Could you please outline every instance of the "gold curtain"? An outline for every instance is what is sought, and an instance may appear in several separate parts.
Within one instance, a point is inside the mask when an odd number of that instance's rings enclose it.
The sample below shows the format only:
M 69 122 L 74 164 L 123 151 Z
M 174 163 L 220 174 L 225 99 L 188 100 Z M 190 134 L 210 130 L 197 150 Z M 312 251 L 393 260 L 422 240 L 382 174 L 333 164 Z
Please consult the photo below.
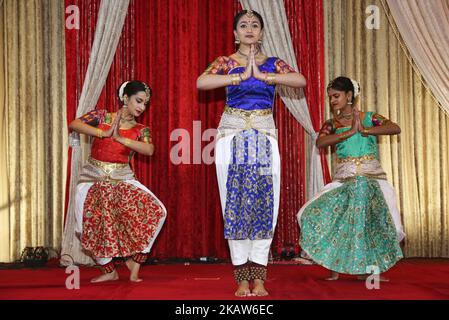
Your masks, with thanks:
M 0 159 L 1 214 L 0 219 L 0 262 L 9 262 L 17 260 L 25 246 L 44 246 L 59 249 L 62 235 L 67 157 L 67 139 L 66 120 L 64 30 L 65 26 L 64 1 L 44 0 L 25 1 L 3 0 L 0 9 L 0 56 L 1 60 L 0 69 L 0 141 L 2 153 Z
M 400 125 L 402 132 L 399 136 L 389 137 L 379 138 L 381 162 L 390 180 L 396 188 L 406 236 L 404 246 L 404 252 L 407 257 L 449 257 L 449 141 L 448 137 L 449 119 L 441 110 L 414 66 L 390 15 L 387 4 L 379 0 L 324 0 L 324 6 L 326 61 L 326 83 L 338 76 L 343 75 L 358 80 L 361 86 L 361 110 L 366 111 L 375 111 L 389 118 Z M 369 5 L 374 5 L 380 17 L 379 29 L 368 29 L 364 22 L 372 16 L 373 11 L 366 12 Z M 326 104 L 326 114 L 330 117 L 328 102 Z
M 9 194 L 7 168 L 6 132 L 7 126 L 6 115 L 5 84 L 6 77 L 4 64 L 5 62 L 4 37 L 4 19 L 3 0 L 0 0 L 0 261 L 9 261 L 10 254 L 9 245 L 9 228 L 5 227 L 9 225 Z

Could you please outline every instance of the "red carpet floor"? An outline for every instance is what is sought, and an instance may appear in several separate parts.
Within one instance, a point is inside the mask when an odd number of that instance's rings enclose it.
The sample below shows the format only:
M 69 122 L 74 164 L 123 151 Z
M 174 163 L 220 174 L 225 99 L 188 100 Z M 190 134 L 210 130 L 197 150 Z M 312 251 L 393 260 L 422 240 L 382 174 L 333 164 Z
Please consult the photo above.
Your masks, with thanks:
M 80 290 L 68 290 L 65 286 L 66 278 L 70 275 L 65 273 L 65 269 L 57 266 L 51 266 L 39 269 L 14 269 L 0 270 L 0 300 L 20 299 L 44 300 L 69 300 L 73 299 L 92 300 L 130 299 L 135 300 L 147 299 L 152 300 L 219 300 L 244 299 L 233 297 L 234 287 L 231 264 L 160 264 L 143 266 L 141 274 L 145 281 L 138 283 L 130 283 L 127 278 L 128 274 L 127 269 L 123 266 L 119 268 L 120 279 L 118 281 L 98 284 L 92 284 L 88 281 L 99 273 L 97 269 L 84 267 L 80 268 Z M 414 299 L 425 300 L 430 299 L 449 300 L 449 259 L 408 259 L 402 261 L 385 274 L 391 282 L 380 284 L 380 289 L 367 290 L 365 283 L 350 276 L 342 276 L 340 280 L 332 282 L 322 280 L 329 273 L 318 265 L 295 265 L 281 264 L 270 265 L 266 286 L 270 293 L 268 298 L 250 298 L 260 300 L 327 300 L 331 299 L 360 300 L 371 299 L 375 300 L 394 299 L 407 300 Z

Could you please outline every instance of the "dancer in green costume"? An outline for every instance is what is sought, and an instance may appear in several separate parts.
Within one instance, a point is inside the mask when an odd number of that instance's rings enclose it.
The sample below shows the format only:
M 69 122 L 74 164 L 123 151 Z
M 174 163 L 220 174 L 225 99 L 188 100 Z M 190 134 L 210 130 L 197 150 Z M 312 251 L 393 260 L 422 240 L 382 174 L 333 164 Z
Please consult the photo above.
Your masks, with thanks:
M 330 82 L 327 90 L 333 118 L 325 122 L 320 132 L 317 142 L 318 147 L 334 146 L 337 159 L 332 183 L 328 184 L 312 199 L 301 208 L 297 216 L 301 231 L 300 244 L 305 253 L 318 264 L 330 270 L 332 275 L 326 280 L 337 280 L 339 273 L 358 275 L 363 279 L 370 273 L 383 273 L 403 257 L 399 243 L 404 238 L 404 234 L 400 216 L 397 206 L 395 190 L 386 179 L 386 175 L 379 162 L 377 139 L 377 135 L 392 135 L 401 133 L 399 126 L 380 115 L 373 112 L 360 112 L 357 105 L 360 88 L 357 82 L 345 77 L 339 77 Z M 380 280 L 389 281 L 385 277 L 380 276 Z

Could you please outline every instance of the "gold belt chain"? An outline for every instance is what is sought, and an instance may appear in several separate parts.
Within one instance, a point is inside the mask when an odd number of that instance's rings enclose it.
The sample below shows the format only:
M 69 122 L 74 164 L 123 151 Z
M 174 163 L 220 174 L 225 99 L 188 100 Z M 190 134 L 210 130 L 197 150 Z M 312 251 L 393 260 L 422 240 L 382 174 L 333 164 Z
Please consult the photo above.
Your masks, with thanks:
M 128 163 L 113 163 L 100 161 L 91 157 L 89 157 L 88 160 L 88 162 L 97 167 L 101 168 L 103 171 L 109 175 L 112 172 L 117 169 L 122 169 L 128 167 Z
M 224 111 L 226 113 L 232 115 L 236 115 L 244 118 L 248 118 L 258 116 L 265 116 L 273 114 L 271 109 L 263 109 L 253 110 L 249 111 L 231 107 L 226 105 Z
M 343 163 L 352 162 L 356 164 L 358 166 L 363 163 L 361 162 L 377 159 L 375 155 L 364 155 L 366 156 L 358 157 L 357 157 L 338 158 L 336 163 Z

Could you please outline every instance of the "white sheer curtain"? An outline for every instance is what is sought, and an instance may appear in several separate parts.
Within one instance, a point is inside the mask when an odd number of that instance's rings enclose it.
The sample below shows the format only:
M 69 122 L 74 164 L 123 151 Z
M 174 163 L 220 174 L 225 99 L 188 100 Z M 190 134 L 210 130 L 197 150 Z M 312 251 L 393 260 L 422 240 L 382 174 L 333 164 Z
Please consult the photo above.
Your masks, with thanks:
M 129 0 L 102 0 L 100 6 L 94 41 L 86 75 L 79 103 L 76 114 L 78 117 L 94 109 L 106 81 L 117 47 L 128 10 Z M 71 174 L 69 198 L 69 203 L 62 243 L 61 260 L 61 265 L 69 265 L 73 263 L 91 265 L 95 262 L 87 255 L 83 253 L 79 239 L 75 235 L 75 221 L 74 208 L 75 192 L 79 175 L 83 163 L 82 149 L 79 142 L 79 136 L 72 135 L 72 151 Z
M 443 110 L 449 115 L 449 1 L 445 0 L 387 0 L 391 12 L 401 35 L 415 63 L 430 89 L 435 97 L 439 102 Z
M 283 0 L 240 0 L 243 8 L 254 10 L 261 14 L 265 22 L 264 29 L 263 49 L 268 56 L 276 56 L 283 59 L 296 70 L 298 70 L 296 59 L 291 38 Z M 307 199 L 312 198 L 323 186 L 323 175 L 320 157 L 318 149 L 315 144 L 318 135 L 314 130 L 306 100 L 302 89 L 295 89 L 279 86 L 278 91 L 285 105 L 295 118 L 304 128 L 311 138 L 310 143 L 309 174 Z

